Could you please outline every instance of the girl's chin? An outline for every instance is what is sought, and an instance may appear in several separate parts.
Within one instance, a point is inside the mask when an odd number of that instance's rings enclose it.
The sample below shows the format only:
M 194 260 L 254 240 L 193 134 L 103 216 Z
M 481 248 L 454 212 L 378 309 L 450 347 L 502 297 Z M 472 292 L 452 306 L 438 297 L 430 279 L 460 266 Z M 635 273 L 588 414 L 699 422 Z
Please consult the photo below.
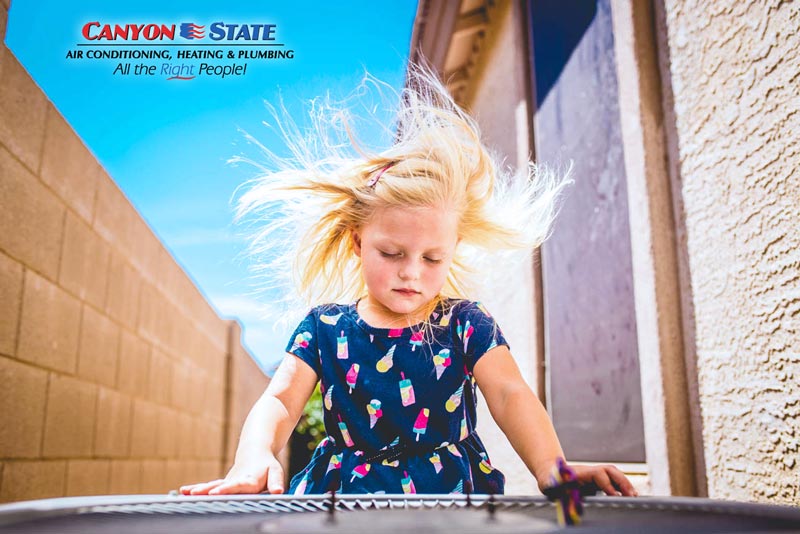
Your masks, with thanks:
M 380 306 L 385 314 L 390 315 L 397 319 L 408 319 L 409 316 L 413 317 L 423 312 L 425 308 L 424 303 L 421 303 L 421 294 L 415 294 L 411 297 L 403 297 L 397 298 L 397 296 L 386 301 L 380 302 Z

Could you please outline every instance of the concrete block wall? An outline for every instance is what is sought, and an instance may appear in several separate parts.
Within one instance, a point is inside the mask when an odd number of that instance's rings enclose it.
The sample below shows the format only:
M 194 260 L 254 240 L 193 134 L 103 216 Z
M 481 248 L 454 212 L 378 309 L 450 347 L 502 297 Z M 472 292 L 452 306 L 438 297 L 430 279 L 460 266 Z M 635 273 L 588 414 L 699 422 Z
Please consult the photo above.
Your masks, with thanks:
M 238 323 L 221 319 L 9 50 L 0 45 L 0 408 L 0 502 L 72 495 L 119 493 L 163 493 L 184 483 L 220 476 L 224 472 L 229 434 L 237 436 L 246 411 L 268 382 L 241 344 Z M 0 38 L 4 38 L 9 2 L 0 4 Z M 237 406 L 232 419 L 228 406 Z
M 247 416 L 254 403 L 261 395 L 265 389 L 263 373 L 244 347 L 238 341 L 241 335 L 241 327 L 235 320 L 231 325 L 231 345 L 229 350 L 228 389 L 226 396 L 225 437 L 223 446 L 224 462 L 225 467 L 233 465 L 241 429 Z M 289 450 L 287 446 L 278 456 L 279 461 L 286 467 L 289 463 Z M 289 478 L 295 473 L 285 473 L 287 485 Z

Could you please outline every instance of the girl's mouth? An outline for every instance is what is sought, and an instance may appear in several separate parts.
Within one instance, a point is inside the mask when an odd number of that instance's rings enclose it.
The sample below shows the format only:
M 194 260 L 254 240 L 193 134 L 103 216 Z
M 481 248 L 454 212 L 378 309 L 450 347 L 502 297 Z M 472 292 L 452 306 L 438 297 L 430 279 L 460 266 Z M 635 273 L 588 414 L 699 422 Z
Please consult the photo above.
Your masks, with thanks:
M 395 291 L 403 295 L 409 296 L 413 295 L 418 294 L 418 292 L 414 290 L 408 289 L 396 289 L 393 291 Z

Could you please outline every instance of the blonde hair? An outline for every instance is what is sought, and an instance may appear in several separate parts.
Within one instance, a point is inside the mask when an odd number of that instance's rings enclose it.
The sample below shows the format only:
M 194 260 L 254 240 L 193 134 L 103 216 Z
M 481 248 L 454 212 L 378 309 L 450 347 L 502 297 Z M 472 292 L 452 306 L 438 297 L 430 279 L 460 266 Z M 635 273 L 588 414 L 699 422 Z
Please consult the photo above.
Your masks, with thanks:
M 249 252 L 256 257 L 256 271 L 271 279 L 263 288 L 277 290 L 284 305 L 278 314 L 287 319 L 287 312 L 303 312 L 307 307 L 332 302 L 351 302 L 367 293 L 359 259 L 355 254 L 350 231 L 366 224 L 377 209 L 392 206 L 423 207 L 446 207 L 458 212 L 460 242 L 445 284 L 437 301 L 447 297 L 467 298 L 469 277 L 476 274 L 477 259 L 498 251 L 514 249 L 530 250 L 544 242 L 556 213 L 557 196 L 568 181 L 531 164 L 512 177 L 482 143 L 477 123 L 452 100 L 443 84 L 426 66 L 410 65 L 405 87 L 397 96 L 394 137 L 391 147 L 380 152 L 367 149 L 354 133 L 354 121 L 348 106 L 332 104 L 330 98 L 310 103 L 311 129 L 304 134 L 281 106 L 282 114 L 271 108 L 281 135 L 293 156 L 283 159 L 261 145 L 270 162 L 238 199 L 237 216 L 256 225 Z M 368 89 L 386 86 L 367 74 L 356 97 L 363 99 Z

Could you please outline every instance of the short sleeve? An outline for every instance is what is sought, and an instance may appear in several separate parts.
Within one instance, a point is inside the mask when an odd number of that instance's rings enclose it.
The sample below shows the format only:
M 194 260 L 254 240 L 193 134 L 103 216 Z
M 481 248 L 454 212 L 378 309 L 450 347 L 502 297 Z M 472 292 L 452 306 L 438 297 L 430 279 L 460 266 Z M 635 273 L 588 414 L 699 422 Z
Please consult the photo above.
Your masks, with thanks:
M 321 377 L 321 363 L 318 345 L 319 342 L 317 334 L 317 308 L 310 311 L 297 327 L 291 337 L 287 345 L 286 351 L 298 357 L 311 367 L 316 373 L 318 377 Z
M 508 342 L 494 319 L 485 307 L 479 302 L 464 301 L 457 315 L 456 322 L 456 334 L 459 341 L 463 344 L 466 364 L 468 370 L 471 374 L 476 363 L 485 353 L 499 345 L 508 346 Z

